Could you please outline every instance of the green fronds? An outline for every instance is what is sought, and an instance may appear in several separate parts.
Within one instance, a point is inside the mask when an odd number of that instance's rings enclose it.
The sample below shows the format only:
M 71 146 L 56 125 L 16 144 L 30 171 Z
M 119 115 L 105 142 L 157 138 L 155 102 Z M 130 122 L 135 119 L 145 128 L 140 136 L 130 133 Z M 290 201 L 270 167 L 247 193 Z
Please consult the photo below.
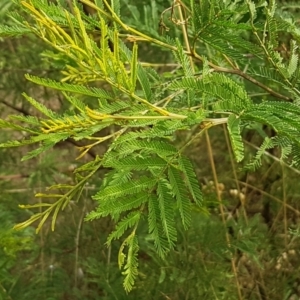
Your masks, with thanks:
M 293 96 L 295 95 L 299 97 L 300 91 L 295 87 L 294 83 L 295 79 L 292 78 L 298 63 L 298 56 L 293 49 L 293 41 L 291 41 L 291 48 L 292 52 L 287 65 L 284 58 L 277 50 L 280 32 L 287 30 L 288 22 L 283 22 L 281 18 L 277 18 L 275 14 L 276 9 L 276 5 L 275 1 L 270 1 L 269 5 L 265 10 L 266 14 L 263 28 L 262 37 L 258 33 L 258 29 L 255 25 L 254 22 L 256 11 L 254 2 L 247 0 L 248 7 L 251 13 L 251 23 L 253 32 L 259 45 L 263 51 L 268 61 L 270 67 L 275 70 L 284 82 L 285 89 L 290 91 Z M 299 78 L 299 74 L 295 76 Z
M 138 61 L 137 63 L 137 51 L 138 47 L 137 44 L 134 44 L 132 52 L 131 69 L 131 91 L 133 94 L 136 88 L 137 74 Z
M 295 142 L 299 142 L 297 138 L 297 133 L 300 129 L 299 116 L 300 110 L 299 106 L 292 103 L 278 102 L 262 102 L 261 104 L 255 105 L 248 109 L 244 111 L 243 116 L 244 119 L 256 121 L 260 123 L 267 124 L 273 127 L 274 130 L 281 135 L 288 137 L 291 141 Z
M 0 128 L 10 128 L 17 131 L 24 131 L 29 132 L 33 134 L 35 133 L 35 131 L 30 129 L 31 128 L 23 128 L 25 127 L 14 123 L 13 123 L 10 121 L 2 120 L 1 118 L 0 123 Z M 23 122 L 28 123 L 30 122 L 26 117 L 18 116 L 10 116 L 10 119 L 20 120 L 21 117 L 21 121 L 25 121 Z M 35 126 L 39 125 L 35 123 L 34 123 Z
M 35 127 L 38 127 L 40 124 L 39 119 L 37 117 L 33 116 L 29 116 L 15 115 L 11 115 L 10 118 L 12 120 L 20 121 L 21 122 L 31 125 Z M 22 127 L 20 126 L 19 128 L 26 131 L 27 128 Z M 13 125 L 12 123 L 8 122 L 6 124 Z M 0 120 L 1 123 L 3 121 L 1 120 Z
M 272 82 L 277 85 L 279 85 L 283 87 L 285 86 L 284 81 L 283 83 L 282 78 L 274 68 L 270 67 L 268 67 L 260 66 L 255 69 L 251 67 L 249 69 L 249 74 L 260 80 L 263 79 Z
M 291 43 L 291 53 L 289 61 L 288 70 L 287 69 L 289 77 L 289 78 L 294 74 L 298 66 L 298 63 L 299 57 L 297 53 L 298 46 L 297 46 L 295 41 L 292 40 Z
M 148 227 L 150 235 L 153 239 L 155 248 L 157 252 L 160 257 L 164 258 L 165 256 L 169 251 L 170 250 L 169 245 L 167 238 L 166 238 L 163 230 L 163 226 L 161 222 L 160 210 L 158 201 L 156 197 L 153 196 L 149 198 L 148 203 Z
M 109 166 L 113 167 L 114 168 L 120 168 L 126 170 L 126 169 L 135 170 L 147 170 L 150 168 L 154 170 L 163 168 L 166 164 L 165 160 L 162 159 L 158 157 L 149 157 L 145 156 L 143 157 L 131 158 L 133 157 L 123 158 L 121 161 L 109 162 Z
M 168 168 L 168 178 L 170 182 L 171 187 L 172 187 L 171 191 L 173 195 L 176 199 L 176 204 L 178 211 L 179 211 L 182 223 L 185 229 L 188 229 L 191 223 L 191 204 L 187 190 L 182 179 L 182 175 L 180 174 L 179 170 L 171 166 L 171 167 Z
M 76 184 L 72 185 L 65 185 L 64 187 L 61 185 L 56 185 L 52 186 L 47 190 L 55 190 L 63 188 L 66 192 L 64 194 L 58 193 L 39 193 L 35 195 L 35 197 L 44 198 L 52 198 L 57 200 L 53 203 L 38 203 L 31 205 L 22 205 L 21 207 L 26 209 L 39 208 L 47 208 L 41 212 L 33 214 L 29 219 L 25 221 L 14 226 L 15 229 L 22 229 L 29 226 L 33 223 L 39 221 L 36 232 L 39 232 L 43 225 L 46 221 L 52 214 L 51 229 L 54 230 L 59 211 L 64 210 L 69 203 L 72 199 L 77 200 L 79 199 L 83 190 L 84 186 L 89 179 L 94 175 L 101 165 L 101 162 L 97 157 L 94 161 L 88 164 L 81 168 L 81 170 L 77 169 L 77 172 L 82 171 L 88 171 L 88 173 L 84 175 L 80 176 L 80 180 Z
M 0 37 L 7 37 L 20 36 L 31 33 L 31 30 L 25 27 L 20 26 L 16 26 L 0 25 Z
M 129 142 L 134 141 L 138 139 L 149 139 L 161 138 L 170 139 L 174 134 L 176 130 L 178 130 L 186 128 L 186 126 L 182 121 L 178 120 L 166 120 L 164 121 L 156 120 L 155 119 L 149 123 L 144 123 L 144 126 L 151 125 L 152 125 L 152 128 L 144 128 L 141 130 L 126 133 L 120 137 L 116 142 L 115 140 L 115 145 L 118 145 L 125 142 Z
M 123 157 L 132 153 L 136 151 L 141 150 L 141 153 L 146 154 L 151 154 L 155 153 L 158 156 L 164 159 L 166 159 L 172 155 L 176 155 L 177 151 L 177 149 L 169 143 L 165 142 L 166 141 L 151 140 L 151 142 L 143 139 L 137 139 L 133 140 L 127 141 L 121 144 L 117 144 L 116 147 L 118 147 L 118 151 L 122 156 Z
M 88 96 L 94 97 L 102 99 L 112 99 L 113 97 L 107 91 L 100 89 L 92 87 L 86 87 L 82 85 L 77 85 L 59 82 L 48 79 L 45 79 L 34 76 L 28 74 L 24 76 L 26 77 L 26 79 L 39 85 L 58 90 L 66 92 Z
M 236 160 L 239 162 L 243 160 L 244 156 L 244 147 L 241 135 L 240 124 L 240 118 L 239 118 L 232 114 L 232 115 L 229 116 L 227 126 L 229 132 L 229 136 L 231 141 L 232 148 L 235 155 Z
M 173 198 L 171 194 L 171 187 L 168 181 L 164 179 L 161 179 L 158 183 L 157 191 L 158 197 L 158 206 L 159 206 L 161 222 L 164 234 L 168 242 L 168 249 L 172 249 L 175 245 L 175 243 L 177 239 L 177 234 L 175 226 L 174 215 L 174 202 Z
M 171 84 L 170 88 L 175 89 L 185 89 L 200 92 L 206 95 L 210 96 L 210 98 L 216 102 L 215 107 L 216 110 L 220 109 L 223 110 L 231 110 L 235 112 L 238 112 L 251 104 L 251 101 L 246 91 L 242 86 L 223 74 L 214 73 L 206 76 L 203 79 L 194 77 L 184 77 L 180 80 L 175 81 Z M 216 99 L 219 101 L 215 101 Z
M 151 101 L 153 96 L 149 79 L 149 77 L 144 67 L 143 69 L 139 63 L 137 66 L 137 75 L 140 85 L 141 83 L 142 91 L 143 89 L 145 99 L 147 99 L 147 101 Z
M 188 77 L 191 76 L 193 76 L 194 73 L 191 66 L 191 63 L 188 57 L 184 52 L 184 50 L 181 44 L 177 38 L 176 43 L 177 47 L 177 51 L 174 51 L 174 56 L 181 66 L 183 71 L 183 74 Z
M 187 157 L 179 156 L 178 161 L 180 169 L 183 173 L 185 184 L 187 185 L 190 195 L 191 193 L 192 198 L 197 205 L 200 206 L 202 205 L 202 194 L 200 189 L 198 180 L 193 167 L 189 159 L 185 158 Z
M 265 138 L 263 143 L 260 147 L 256 154 L 255 158 L 248 164 L 246 168 L 251 170 L 255 170 L 261 166 L 261 161 L 262 157 L 268 149 L 270 149 L 274 148 L 275 144 L 274 143 L 274 139 L 270 138 L 266 137 L 268 138 Z
M 14 140 L 1 143 L 0 144 L 0 148 L 5 148 L 18 147 L 22 146 L 36 143 L 36 141 L 32 140 L 26 140 L 24 139 L 20 141 Z
M 124 270 L 122 273 L 125 277 L 123 283 L 123 285 L 126 291 L 129 292 L 132 290 L 134 283 L 136 276 L 137 278 L 138 272 L 138 254 L 139 248 L 138 243 L 138 239 L 134 231 L 132 234 L 126 238 L 126 239 L 121 246 L 119 252 L 119 264 L 120 268 L 123 266 L 126 255 L 123 251 L 126 246 L 127 246 L 128 250 L 127 255 L 126 262 L 124 266 Z
M 27 101 L 39 111 L 46 116 L 51 119 L 55 119 L 56 118 L 56 114 L 52 111 L 48 109 L 42 104 L 35 100 L 31 97 L 27 96 L 24 92 L 23 95 Z
M 110 245 L 112 241 L 113 240 L 118 239 L 122 236 L 123 236 L 127 229 L 134 227 L 139 221 L 141 216 L 141 212 L 139 211 L 135 211 L 131 212 L 125 217 L 117 223 L 113 232 L 108 236 L 107 240 L 107 244 Z
M 86 220 L 91 220 L 89 221 L 96 219 L 106 216 L 110 215 L 115 219 L 117 219 L 121 214 L 121 213 L 132 210 L 132 209 L 141 207 L 142 205 L 148 201 L 148 195 L 142 192 L 134 195 L 133 196 L 124 198 L 125 197 L 121 197 L 111 200 L 112 199 L 107 200 L 103 200 L 101 201 L 101 205 L 94 211 L 90 212 L 88 216 L 87 215 Z
M 191 7 L 193 12 L 192 17 L 195 32 L 196 31 L 200 31 L 207 23 L 211 22 L 213 18 L 216 14 L 215 10 L 219 6 L 215 6 L 214 3 L 210 3 L 209 1 L 203 1 L 199 4 L 197 4 L 193 1 L 191 1 Z
M 114 31 L 114 43 L 113 52 L 108 46 L 108 27 L 103 18 L 100 19 L 101 37 L 100 49 L 87 33 L 85 26 L 78 8 L 74 7 L 75 16 L 79 27 L 78 30 L 71 26 L 71 35 L 61 26 L 51 19 L 51 16 L 45 15 L 30 4 L 24 2 L 23 4 L 33 15 L 36 20 L 37 24 L 43 23 L 47 32 L 42 32 L 38 24 L 35 29 L 35 33 L 48 43 L 54 46 L 56 50 L 65 55 L 65 57 L 71 59 L 76 67 L 72 65 L 67 65 L 63 73 L 65 77 L 62 81 L 72 81 L 81 82 L 101 80 L 106 82 L 114 88 L 118 88 L 128 96 L 148 106 L 163 115 L 169 114 L 162 109 L 155 107 L 148 102 L 152 100 L 152 93 L 146 71 L 142 68 L 136 66 L 137 58 L 137 46 L 133 50 L 131 62 L 132 71 L 127 69 L 127 61 L 124 60 L 123 50 L 119 46 L 118 32 Z M 144 92 L 144 99 L 135 94 L 136 84 L 137 77 Z M 55 88 L 71 92 L 77 92 L 73 90 L 68 90 L 56 83 L 51 82 L 50 85 L 54 85 Z M 80 92 L 82 93 L 82 88 L 75 88 Z M 35 77 L 31 79 L 37 83 L 37 81 Z
M 114 13 L 119 17 L 120 17 L 120 9 L 121 11 L 120 1 L 118 0 L 112 0 L 111 3 L 111 8 Z
M 253 24 L 257 16 L 257 14 L 256 7 L 254 2 L 250 0 L 247 0 L 247 4 L 249 9 L 250 17 L 251 15 L 251 20 L 252 24 Z
M 292 161 L 291 165 L 295 166 L 299 168 L 300 164 L 300 146 L 296 144 L 292 146 L 291 157 L 292 157 Z
M 33 144 L 39 144 L 39 148 L 27 153 L 23 158 L 22 160 L 26 160 L 27 159 L 32 158 L 38 155 L 52 147 L 57 143 L 69 137 L 69 134 L 63 133 L 57 133 L 55 134 L 41 134 L 34 136 L 29 139 L 15 140 L 1 143 L 0 148 L 17 147 Z
M 216 27 L 204 34 L 202 34 L 199 38 L 211 47 L 220 52 L 222 52 L 233 59 L 243 59 L 243 54 L 242 56 L 241 51 L 237 49 L 241 48 L 245 51 L 249 52 L 258 57 L 262 56 L 261 51 L 256 45 L 246 40 L 241 37 L 235 36 L 230 36 L 230 38 L 226 38 L 226 33 L 228 29 L 221 29 Z
M 148 141 L 140 139 L 129 141 L 115 145 L 114 151 L 103 158 L 103 166 L 112 168 L 115 170 L 107 174 L 102 187 L 94 197 L 95 200 L 99 201 L 99 207 L 93 212 L 88 215 L 87 219 L 90 220 L 108 215 L 117 220 L 123 213 L 130 210 L 139 208 L 143 210 L 148 202 L 148 219 L 149 231 L 159 255 L 163 257 L 174 247 L 177 239 L 177 230 L 175 226 L 176 211 L 178 211 L 184 228 L 188 228 L 191 221 L 191 198 L 193 198 L 197 205 L 201 205 L 202 195 L 192 166 L 186 158 L 181 157 L 182 165 L 174 167 L 171 165 L 172 161 L 176 162 L 178 158 L 178 152 L 173 146 L 161 141 Z M 121 225 L 124 229 L 129 221 L 126 217 Z M 149 173 L 147 177 L 142 174 Z M 156 152 L 156 156 L 152 155 Z
M 278 31 L 277 22 L 275 18 L 274 17 L 276 9 L 276 5 L 274 1 L 271 0 L 266 10 L 266 22 L 265 27 L 268 33 L 268 45 L 274 47 L 276 47 L 278 44 Z
M 241 54 L 244 50 L 258 57 L 261 57 L 262 52 L 257 45 L 244 38 L 241 33 L 251 30 L 251 26 L 245 23 L 235 21 L 242 18 L 242 16 L 247 14 L 248 12 L 243 2 L 239 3 L 235 2 L 234 5 L 224 4 L 225 2 L 204 0 L 198 5 L 195 1 L 191 1 L 192 15 L 192 24 L 194 35 L 193 45 L 195 45 L 198 40 L 206 44 L 213 49 L 232 58 L 239 59 L 243 58 Z M 252 6 L 255 12 L 255 5 Z
M 101 199 L 112 199 L 123 196 L 133 195 L 146 190 L 148 189 L 152 189 L 155 185 L 156 184 L 156 180 L 152 178 L 146 177 L 145 176 L 138 179 L 132 180 L 129 182 L 112 186 L 109 185 L 102 190 L 99 191 L 94 197 L 95 200 L 97 200 L 101 201 Z
M 87 33 L 85 26 L 81 17 L 81 14 L 78 8 L 75 5 L 74 10 L 74 14 L 76 18 L 79 25 L 80 35 L 80 36 L 82 40 L 82 45 L 86 53 L 92 53 L 93 51 L 90 39 Z M 103 33 L 104 36 L 106 36 L 106 33 Z
M 34 150 L 27 153 L 26 155 L 22 157 L 22 161 L 24 161 L 32 158 L 37 156 L 46 151 L 49 149 L 50 149 L 56 144 L 53 142 L 48 142 L 40 145 L 40 147 Z

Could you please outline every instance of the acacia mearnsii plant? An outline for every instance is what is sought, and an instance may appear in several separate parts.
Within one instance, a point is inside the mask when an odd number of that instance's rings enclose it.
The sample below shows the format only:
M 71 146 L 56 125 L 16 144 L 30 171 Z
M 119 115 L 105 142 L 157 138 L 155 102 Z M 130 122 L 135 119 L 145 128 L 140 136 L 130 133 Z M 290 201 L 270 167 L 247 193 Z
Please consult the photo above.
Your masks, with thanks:
M 60 91 L 69 108 L 62 112 L 55 111 L 27 93 L 22 96 L 40 113 L 40 117 L 13 115 L 0 121 L 1 128 L 9 128 L 19 133 L 18 137 L 0 144 L 1 148 L 35 145 L 34 149 L 23 156 L 24 161 L 42 154 L 62 141 L 71 140 L 82 143 L 78 150 L 78 165 L 74 171 L 76 184 L 55 184 L 36 196 L 46 201 L 22 207 L 28 209 L 43 208 L 40 212 L 34 214 L 26 221 L 16 225 L 15 229 L 22 229 L 37 221 L 37 233 L 50 218 L 53 231 L 60 211 L 65 209 L 72 200 L 79 200 L 84 187 L 101 171 L 105 174 L 93 198 L 96 204 L 95 209 L 87 214 L 86 222 L 110 216 L 116 224 L 107 239 L 107 246 L 115 240 L 121 240 L 117 261 L 124 277 L 123 285 L 126 291 L 131 291 L 138 273 L 139 227 L 147 224 L 149 236 L 158 255 L 163 259 L 177 246 L 178 225 L 187 231 L 191 225 L 192 214 L 198 214 L 200 219 L 209 212 L 202 195 L 201 186 L 188 151 L 204 136 L 209 144 L 209 131 L 216 126 L 225 126 L 236 162 L 243 162 L 247 169 L 257 169 L 266 150 L 276 148 L 280 162 L 297 168 L 300 163 L 300 128 L 298 48 L 300 33 L 294 20 L 286 14 L 278 13 L 275 1 L 252 1 L 210 0 L 170 1 L 163 11 L 158 11 L 153 1 L 150 10 L 145 9 L 145 20 L 134 6 L 121 11 L 118 0 L 74 1 L 16 0 L 23 13 L 11 12 L 15 26 L 0 25 L 1 36 L 16 36 L 34 34 L 48 46 L 43 55 L 61 70 L 61 78 L 56 81 L 27 74 L 25 79 L 38 85 Z M 272 134 L 265 134 L 253 158 L 246 155 L 242 134 L 244 130 L 261 130 L 262 125 L 272 129 Z M 98 149 L 103 146 L 97 155 L 87 163 L 79 161 L 91 150 Z M 152 51 L 153 61 L 142 61 L 140 54 L 146 49 Z M 279 52 L 280 41 L 288 35 L 288 51 Z M 218 184 L 212 154 L 210 153 L 215 185 Z M 226 224 L 220 201 L 220 211 Z M 225 239 L 230 247 L 230 235 Z M 166 68 L 158 68 L 163 62 Z M 159 61 L 166 58 L 167 62 Z

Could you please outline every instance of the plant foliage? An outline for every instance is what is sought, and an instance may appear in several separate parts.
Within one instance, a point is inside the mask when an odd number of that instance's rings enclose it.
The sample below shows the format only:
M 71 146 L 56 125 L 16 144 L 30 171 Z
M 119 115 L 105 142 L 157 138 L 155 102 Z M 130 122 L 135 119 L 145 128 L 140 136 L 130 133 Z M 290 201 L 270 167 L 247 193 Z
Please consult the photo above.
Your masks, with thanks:
M 56 111 L 27 94 L 22 94 L 27 102 L 39 112 L 39 117 L 12 115 L 0 121 L 0 127 L 18 131 L 20 136 L 0 144 L 1 149 L 32 144 L 37 147 L 23 156 L 23 160 L 34 158 L 65 140 L 83 141 L 84 145 L 79 147 L 78 161 L 99 144 L 106 146 L 104 153 L 100 153 L 91 161 L 82 164 L 75 170 L 76 184 L 70 185 L 56 184 L 36 196 L 45 199 L 53 198 L 54 202 L 44 202 L 22 207 L 42 209 L 26 221 L 15 226 L 18 230 L 38 221 L 38 232 L 48 218 L 52 218 L 52 229 L 54 229 L 59 211 L 65 209 L 71 200 L 78 199 L 85 185 L 101 170 L 105 170 L 105 175 L 99 188 L 93 197 L 98 206 L 86 216 L 86 221 L 109 216 L 115 221 L 115 228 L 108 237 L 107 244 L 117 239 L 122 239 L 118 257 L 119 267 L 123 270 L 125 291 L 131 291 L 138 273 L 139 228 L 146 220 L 149 236 L 162 259 L 175 247 L 178 239 L 177 225 L 178 219 L 185 230 L 191 226 L 192 211 L 205 212 L 200 185 L 192 161 L 186 154 L 186 148 L 193 146 L 198 138 L 212 127 L 226 124 L 232 148 L 237 162 L 245 160 L 244 144 L 241 134 L 244 129 L 255 124 L 267 125 L 274 130 L 275 136 L 267 136 L 248 167 L 254 169 L 260 166 L 262 156 L 268 148 L 279 148 L 282 154 L 280 159 L 298 166 L 300 162 L 298 151 L 300 146 L 299 67 L 299 30 L 294 22 L 277 13 L 275 1 L 228 1 L 210 0 L 182 2 L 174 0 L 160 16 L 155 5 L 145 8 L 145 23 L 141 31 L 134 25 L 124 21 L 118 0 L 76 1 L 58 1 L 54 3 L 43 0 L 17 1 L 22 13 L 12 12 L 10 16 L 14 22 L 12 26 L 0 25 L 0 33 L 2 37 L 34 34 L 50 48 L 43 55 L 47 59 L 57 63 L 61 71 L 61 80 L 37 77 L 31 74 L 26 75 L 27 80 L 40 86 L 50 88 L 61 92 L 69 108 L 64 111 Z M 141 61 L 139 56 L 143 43 L 151 44 L 154 49 L 166 50 L 172 53 L 177 67 L 171 72 L 159 74 L 151 63 Z M 289 52 L 284 56 L 277 49 L 282 31 L 287 31 L 291 36 Z M 154 31 L 150 21 L 150 15 L 155 15 L 165 34 L 161 35 Z M 183 144 L 176 143 L 177 134 L 194 132 Z M 95 15 L 86 15 L 83 10 L 83 5 L 93 10 Z M 138 20 L 137 10 L 132 9 L 132 21 Z M 258 96 L 253 91 L 258 89 L 264 92 L 264 96 Z M 165 15 L 170 11 L 171 15 L 167 24 Z

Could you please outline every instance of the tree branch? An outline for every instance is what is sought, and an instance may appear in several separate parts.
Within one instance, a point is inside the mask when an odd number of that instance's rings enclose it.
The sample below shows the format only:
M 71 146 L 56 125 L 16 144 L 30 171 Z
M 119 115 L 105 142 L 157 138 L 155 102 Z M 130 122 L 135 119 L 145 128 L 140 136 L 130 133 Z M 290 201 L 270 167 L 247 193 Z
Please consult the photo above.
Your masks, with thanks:
M 208 61 L 208 65 L 214 69 L 214 71 L 219 72 L 233 74 L 237 75 L 258 86 L 269 93 L 270 94 L 275 97 L 286 101 L 292 102 L 293 100 L 292 98 L 281 94 L 275 91 L 270 88 L 244 72 L 239 69 L 230 69 L 218 66 Z M 203 60 L 201 56 L 196 53 L 192 50 L 192 52 L 187 54 L 202 62 L 203 62 Z

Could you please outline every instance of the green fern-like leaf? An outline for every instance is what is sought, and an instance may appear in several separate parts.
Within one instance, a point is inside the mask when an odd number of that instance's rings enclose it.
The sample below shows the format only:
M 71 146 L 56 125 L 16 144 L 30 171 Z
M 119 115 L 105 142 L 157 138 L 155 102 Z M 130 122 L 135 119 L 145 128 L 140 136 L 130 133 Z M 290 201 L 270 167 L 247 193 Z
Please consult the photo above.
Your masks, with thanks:
M 137 236 L 135 234 L 131 234 L 126 240 L 126 244 L 128 248 L 126 263 L 124 267 L 124 271 L 121 273 L 126 276 L 125 277 L 123 283 L 124 289 L 128 292 L 132 290 L 135 280 L 138 274 L 138 253 L 139 249 Z
M 34 76 L 28 74 L 24 76 L 26 77 L 26 79 L 39 85 L 47 87 L 66 92 L 71 92 L 76 94 L 80 94 L 88 96 L 96 97 L 97 98 L 112 99 L 113 97 L 107 92 L 101 89 L 95 88 L 89 88 L 82 85 L 79 85 L 64 83 L 59 82 L 48 79 L 45 79 Z
M 113 219 L 118 219 L 121 213 L 140 207 L 140 206 L 148 201 L 148 195 L 144 193 L 139 193 L 135 195 L 125 198 L 121 197 L 113 200 L 100 200 L 99 203 L 99 207 L 94 211 L 90 213 L 89 214 L 86 218 L 86 220 L 92 220 L 100 218 L 104 216 L 112 215 Z
M 194 73 L 191 66 L 191 63 L 188 57 L 184 52 L 184 50 L 181 44 L 177 38 L 176 41 L 177 51 L 174 51 L 174 56 L 181 66 L 183 70 L 183 74 L 188 77 L 191 76 L 193 76 L 193 72 Z
M 120 161 L 109 162 L 109 166 L 114 167 L 112 168 L 117 168 L 133 170 L 146 170 L 150 168 L 154 170 L 156 169 L 160 169 L 166 166 L 166 161 L 158 157 L 144 157 L 146 156 L 142 157 L 132 158 L 133 157 L 124 158 Z M 106 166 L 105 163 L 104 166 Z
M 185 158 L 187 157 L 180 156 L 178 160 L 179 166 L 180 168 L 183 172 L 184 176 L 184 180 L 192 197 L 194 201 L 198 206 L 202 206 L 202 194 L 194 169 L 189 159 Z
M 255 157 L 252 161 L 252 162 L 247 165 L 246 168 L 247 169 L 251 170 L 255 170 L 261 166 L 261 160 L 263 155 L 265 154 L 266 150 L 271 149 L 275 146 L 274 144 L 274 140 L 271 138 L 266 137 L 264 140 L 264 141 L 257 152 Z
M 161 179 L 158 183 L 157 191 L 158 197 L 158 205 L 159 205 L 161 221 L 163 230 L 169 245 L 169 249 L 172 249 L 175 245 L 176 240 L 177 242 L 177 234 L 175 226 L 174 215 L 174 200 L 171 194 L 171 187 L 169 183 L 166 179 Z
M 291 41 L 291 55 L 289 60 L 288 71 L 289 77 L 291 77 L 295 72 L 297 70 L 299 57 L 297 53 L 296 53 L 298 46 L 297 46 L 295 41 Z
M 195 91 L 200 91 L 211 96 L 212 97 L 219 100 L 215 105 L 215 110 L 230 110 L 239 113 L 243 109 L 251 105 L 252 102 L 246 92 L 244 88 L 228 77 L 222 74 L 210 74 L 212 75 L 206 76 L 204 80 L 201 80 L 194 77 L 186 77 L 171 84 L 170 88 L 181 89 L 191 89 Z
M 287 137 L 292 141 L 298 143 L 297 133 L 300 129 L 299 120 L 299 116 L 300 110 L 298 106 L 292 103 L 278 102 L 263 102 L 248 109 L 243 112 L 243 118 L 257 121 L 257 122 L 270 125 L 276 132 L 283 136 Z
M 139 139 L 140 140 L 134 139 L 136 140 L 131 140 L 118 145 L 117 148 L 119 154 L 120 152 L 121 157 L 124 157 L 134 152 L 139 151 L 145 155 L 150 154 L 155 154 L 164 159 L 166 159 L 172 155 L 176 155 L 177 151 L 177 149 L 172 145 L 164 141 L 155 140 L 151 140 L 151 141 Z
M 298 145 L 293 145 L 292 148 L 291 154 L 292 158 L 292 161 L 291 165 L 296 165 L 294 166 L 299 167 L 300 165 L 300 146 Z
M 141 216 L 141 212 L 139 211 L 132 211 L 134 212 L 130 212 L 128 215 L 118 222 L 113 232 L 111 233 L 110 234 L 107 239 L 107 244 L 110 245 L 113 239 L 118 239 L 122 236 L 123 236 L 126 230 L 133 227 L 134 226 L 139 222 Z
M 144 96 L 147 101 L 151 102 L 152 98 L 153 100 L 153 95 L 150 84 L 149 77 L 145 69 L 146 68 L 141 67 L 140 63 L 139 65 L 138 63 L 137 70 L 137 76 L 140 84 L 144 93 Z
M 173 167 L 169 167 L 168 170 L 168 176 L 172 189 L 172 194 L 175 196 L 177 204 L 177 208 L 179 211 L 182 223 L 184 228 L 188 229 L 191 223 L 191 204 L 187 190 L 186 186 L 185 186 L 180 173 L 179 170 Z
M 160 211 L 159 205 L 157 197 L 153 196 L 151 196 L 150 198 L 149 196 L 148 207 L 148 224 L 149 232 L 151 236 L 154 241 L 155 248 L 157 252 L 160 257 L 164 258 L 167 253 L 170 250 L 168 241 L 164 234 L 163 227 L 161 222 Z
M 56 116 L 56 114 L 51 110 L 47 108 L 42 104 L 39 102 L 35 100 L 31 97 L 28 96 L 24 93 L 23 95 L 28 102 L 38 110 L 46 116 L 51 119 L 54 119 Z
M 40 131 L 34 130 L 30 128 L 15 124 L 15 123 L 9 121 L 1 120 L 0 121 L 0 128 L 10 128 L 17 131 L 24 131 L 28 132 L 32 134 L 35 134 L 39 132 Z M 18 119 L 22 117 L 23 116 L 10 116 L 11 119 Z M 26 117 L 22 118 L 22 121 L 26 120 L 27 123 L 27 120 Z M 35 123 L 34 125 L 36 125 Z
M 237 161 L 239 162 L 243 160 L 244 156 L 244 146 L 242 140 L 240 129 L 240 118 L 239 118 L 232 114 L 232 115 L 229 116 L 227 126 L 228 129 L 232 147 Z
M 126 182 L 122 184 L 110 186 L 105 187 L 104 189 L 99 191 L 94 197 L 95 200 L 101 200 L 102 198 L 113 199 L 116 197 L 118 197 L 135 194 L 139 193 L 139 192 L 151 189 L 155 186 L 156 182 L 156 179 L 151 178 L 147 177 L 141 177 L 141 178 L 133 180 L 129 181 L 131 182 Z
M 34 150 L 29 152 L 25 155 L 22 157 L 22 161 L 24 161 L 30 159 L 39 155 L 44 152 L 53 147 L 55 143 L 51 142 L 46 142 L 48 143 L 45 143 L 38 148 Z
M 31 30 L 25 27 L 20 26 L 16 26 L 0 25 L 0 37 L 10 37 L 23 35 L 31 33 Z

